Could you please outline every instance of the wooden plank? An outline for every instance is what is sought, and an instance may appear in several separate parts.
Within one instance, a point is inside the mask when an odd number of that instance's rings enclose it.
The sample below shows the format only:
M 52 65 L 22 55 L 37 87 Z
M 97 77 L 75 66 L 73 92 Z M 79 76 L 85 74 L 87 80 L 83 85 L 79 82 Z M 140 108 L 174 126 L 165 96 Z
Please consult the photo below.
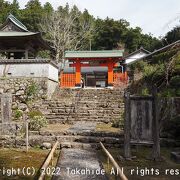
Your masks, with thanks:
M 53 156 L 54 153 L 59 143 L 57 140 L 50 152 L 46 160 L 41 168 L 41 169 L 45 170 L 48 166 L 49 165 L 51 160 L 52 160 Z M 44 180 L 44 178 L 46 174 L 41 172 L 41 174 L 38 179 L 39 180 Z
M 118 164 L 117 163 L 112 156 L 100 141 L 100 144 L 102 148 L 112 163 L 115 168 L 116 168 L 119 173 L 119 176 L 121 180 L 128 180 L 128 179 L 122 171 Z
M 124 157 L 127 158 L 131 158 L 130 145 L 130 117 L 131 113 L 130 104 L 130 95 L 131 94 L 127 93 L 125 95 L 125 115 L 124 130 Z

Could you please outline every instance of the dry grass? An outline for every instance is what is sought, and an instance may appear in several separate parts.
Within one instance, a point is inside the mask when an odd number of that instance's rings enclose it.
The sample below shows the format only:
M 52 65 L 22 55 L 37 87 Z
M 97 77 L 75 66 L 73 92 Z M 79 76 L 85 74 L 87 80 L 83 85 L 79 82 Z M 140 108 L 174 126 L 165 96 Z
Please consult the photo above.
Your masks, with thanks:
M 113 132 L 118 133 L 122 131 L 123 130 L 121 130 L 118 128 L 112 127 L 112 124 L 110 123 L 107 124 L 103 123 L 98 123 L 96 127 L 96 131 L 105 132 Z
M 41 128 L 41 131 L 56 132 L 64 132 L 69 129 L 72 125 L 68 124 L 48 124 L 50 125 L 46 125 L 48 126 L 46 127 Z

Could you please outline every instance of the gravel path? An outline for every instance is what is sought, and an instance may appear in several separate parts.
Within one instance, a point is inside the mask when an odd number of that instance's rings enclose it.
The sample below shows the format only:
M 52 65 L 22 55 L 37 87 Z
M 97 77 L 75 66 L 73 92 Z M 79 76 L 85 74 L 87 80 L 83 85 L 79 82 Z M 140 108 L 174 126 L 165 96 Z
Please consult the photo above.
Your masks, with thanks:
M 99 161 L 97 156 L 96 153 L 91 150 L 73 149 L 63 149 L 61 152 L 60 157 L 57 164 L 57 169 L 60 168 L 60 174 L 57 176 L 55 176 L 51 179 L 54 180 L 107 180 L 104 169 L 103 169 L 102 165 Z

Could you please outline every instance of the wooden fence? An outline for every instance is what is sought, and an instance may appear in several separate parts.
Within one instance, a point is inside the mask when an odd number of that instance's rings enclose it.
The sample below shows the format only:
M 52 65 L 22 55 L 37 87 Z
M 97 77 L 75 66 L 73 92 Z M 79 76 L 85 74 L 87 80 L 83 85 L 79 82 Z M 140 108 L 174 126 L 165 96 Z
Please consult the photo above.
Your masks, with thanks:
M 64 88 L 75 87 L 75 76 L 76 78 L 75 74 L 71 73 L 67 73 L 67 74 L 62 73 L 60 76 L 60 87 Z M 113 74 L 113 78 L 114 86 L 120 86 L 124 83 L 127 83 L 127 76 L 126 72 L 124 73 L 115 73 Z
M 72 74 L 64 74 L 62 73 L 60 77 L 60 85 L 62 88 L 75 87 L 75 74 L 71 73 Z

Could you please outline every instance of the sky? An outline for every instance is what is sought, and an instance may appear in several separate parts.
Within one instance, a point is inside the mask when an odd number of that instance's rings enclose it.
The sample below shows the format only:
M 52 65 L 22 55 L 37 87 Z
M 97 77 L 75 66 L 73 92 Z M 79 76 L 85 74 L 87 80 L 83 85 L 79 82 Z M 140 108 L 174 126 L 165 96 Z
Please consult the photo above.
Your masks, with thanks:
M 130 26 L 133 27 L 139 26 L 143 31 L 143 33 L 152 33 L 155 37 L 159 37 L 163 36 L 174 27 L 180 24 L 180 0 L 39 0 L 42 5 L 46 2 L 50 2 L 55 9 L 60 5 L 64 5 L 68 2 L 70 6 L 75 5 L 81 10 L 87 9 L 94 17 L 98 17 L 104 19 L 107 17 L 112 18 L 116 20 L 120 19 L 124 19 L 130 22 Z M 21 8 L 25 8 L 24 7 L 28 0 L 18 0 Z M 11 2 L 14 0 L 8 0 Z

